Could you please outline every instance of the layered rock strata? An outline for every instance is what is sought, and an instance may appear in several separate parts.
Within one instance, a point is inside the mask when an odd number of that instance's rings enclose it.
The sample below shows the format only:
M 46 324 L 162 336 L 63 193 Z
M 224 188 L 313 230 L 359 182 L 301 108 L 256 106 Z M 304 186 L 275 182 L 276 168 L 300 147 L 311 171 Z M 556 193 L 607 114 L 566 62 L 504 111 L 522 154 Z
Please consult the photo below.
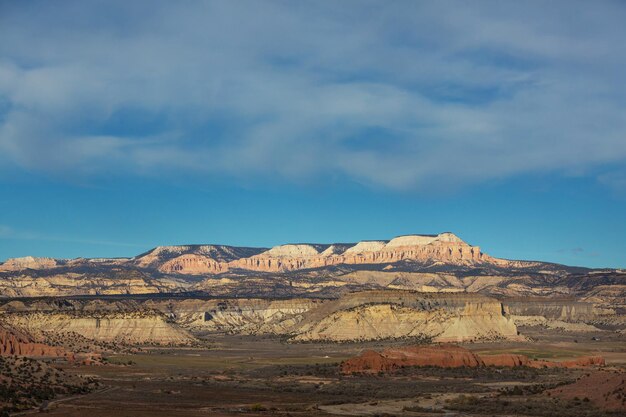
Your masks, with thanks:
M 91 340 L 132 344 L 187 344 L 195 339 L 185 330 L 173 323 L 169 323 L 162 314 L 138 312 L 103 312 L 91 314 L 79 313 L 47 312 L 49 313 L 36 312 L 16 314 L 6 314 L 3 319 L 13 327 L 42 338 L 48 333 L 63 335 L 77 334 Z
M 347 295 L 336 301 L 323 304 L 308 314 L 299 326 L 294 340 L 303 341 L 323 340 L 334 341 L 348 341 L 411 337 L 429 339 L 442 342 L 453 341 L 520 339 L 517 329 L 512 319 L 506 315 L 499 301 L 475 294 L 439 294 L 419 293 L 407 291 L 367 291 Z
M 229 262 L 229 267 L 258 271 L 275 272 L 324 267 L 342 264 L 378 264 L 393 263 L 403 261 L 438 261 L 454 263 L 467 263 L 480 262 L 483 258 L 479 247 L 469 245 L 451 233 L 444 233 L 434 236 L 413 235 L 397 237 L 388 242 L 382 241 L 364 241 L 354 245 L 343 245 L 349 247 L 342 252 L 338 250 L 336 245 L 282 245 L 271 249 L 258 255 Z
M 439 341 L 454 341 L 520 339 L 514 322 L 505 314 L 500 302 L 480 295 L 423 293 L 407 291 L 364 291 L 345 295 L 337 300 L 231 300 L 213 301 L 206 304 L 202 319 L 199 319 L 197 310 L 192 321 L 194 328 L 231 333 L 288 335 L 293 341 L 334 341 L 341 342 L 411 337 Z M 177 308 L 176 317 L 182 318 L 183 314 L 189 318 L 189 313 L 183 313 Z
M 56 267 L 58 263 L 55 259 L 49 258 L 42 258 L 27 256 L 28 257 L 16 258 L 12 258 L 0 265 L 0 271 L 17 271 L 27 269 L 43 269 L 52 268 Z

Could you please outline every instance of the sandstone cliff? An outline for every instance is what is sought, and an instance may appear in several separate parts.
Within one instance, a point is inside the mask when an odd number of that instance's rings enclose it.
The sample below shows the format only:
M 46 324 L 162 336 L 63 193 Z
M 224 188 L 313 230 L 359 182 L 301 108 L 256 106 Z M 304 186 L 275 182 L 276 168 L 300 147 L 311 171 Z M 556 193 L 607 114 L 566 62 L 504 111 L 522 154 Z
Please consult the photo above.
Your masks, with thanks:
M 349 293 L 337 299 L 296 298 L 280 300 L 255 298 L 223 299 L 166 298 L 116 299 L 40 299 L 8 301 L 0 305 L 0 317 L 13 327 L 42 339 L 46 332 L 58 334 L 78 334 L 89 339 L 103 341 L 121 341 L 129 343 L 184 343 L 191 339 L 189 332 L 263 335 L 268 334 L 284 336 L 294 341 L 311 341 L 320 340 L 341 342 L 395 338 L 412 338 L 453 341 L 519 339 L 516 326 L 497 300 L 476 294 L 424 293 L 412 291 L 386 290 Z
M 144 272 L 116 266 L 99 267 L 92 269 L 76 271 L 65 268 L 56 268 L 35 273 L 27 271 L 20 271 L 10 275 L 0 276 L 0 297 L 30 297 L 53 296 L 89 295 L 140 294 L 171 293 L 184 291 L 192 285 L 180 279 L 172 277 L 166 277 L 154 278 Z
M 179 246 L 161 246 L 134 258 L 131 262 L 140 267 L 157 269 L 162 272 L 169 273 L 189 274 L 218 273 L 223 272 L 228 270 L 228 263 L 234 260 L 255 255 L 265 250 L 262 248 L 253 248 L 235 247 L 223 245 L 183 245 Z
M 57 267 L 58 263 L 55 259 L 49 258 L 42 258 L 27 256 L 28 257 L 16 258 L 12 258 L 1 264 L 0 265 L 0 271 L 17 271 L 25 269 L 44 269 Z
M 176 320 L 195 330 L 245 334 L 273 334 L 289 336 L 293 341 L 349 341 L 412 337 L 448 341 L 519 339 L 517 329 L 511 318 L 505 315 L 500 302 L 480 295 L 423 293 L 404 291 L 367 291 L 348 294 L 336 300 L 313 300 L 309 299 L 271 300 L 254 299 L 250 300 L 232 299 L 182 302 L 168 309 Z M 161 309 L 152 302 L 151 306 Z
M 47 333 L 62 335 L 77 334 L 91 340 L 132 344 L 185 344 L 190 342 L 194 339 L 187 331 L 174 324 L 167 321 L 163 315 L 141 311 L 133 312 L 101 312 L 92 314 L 82 313 L 56 312 L 39 312 L 4 314 L 5 322 L 34 336 L 43 339 Z
M 383 264 L 410 260 L 417 261 L 438 261 L 456 264 L 480 262 L 483 258 L 479 247 L 470 246 L 451 233 L 444 233 L 434 236 L 413 235 L 397 237 L 388 242 L 384 241 L 365 241 L 352 245 L 343 245 L 346 249 L 342 251 L 337 250 L 338 245 L 315 245 L 305 244 L 277 246 L 267 251 L 251 257 L 239 259 L 229 263 L 229 267 L 260 271 L 287 271 L 323 267 L 342 264 Z
M 477 295 L 459 294 L 433 294 L 402 291 L 371 291 L 348 295 L 338 300 L 325 303 L 310 312 L 299 326 L 294 340 L 305 341 L 317 340 L 344 341 L 411 337 L 431 339 L 435 341 L 454 341 L 516 339 L 520 338 L 513 320 L 504 314 L 501 303 L 496 300 Z
M 73 354 L 60 347 L 51 346 L 46 344 L 33 341 L 30 337 L 25 334 L 1 325 L 0 326 L 0 355 L 11 355 L 37 357 L 64 357 L 69 359 L 73 359 Z

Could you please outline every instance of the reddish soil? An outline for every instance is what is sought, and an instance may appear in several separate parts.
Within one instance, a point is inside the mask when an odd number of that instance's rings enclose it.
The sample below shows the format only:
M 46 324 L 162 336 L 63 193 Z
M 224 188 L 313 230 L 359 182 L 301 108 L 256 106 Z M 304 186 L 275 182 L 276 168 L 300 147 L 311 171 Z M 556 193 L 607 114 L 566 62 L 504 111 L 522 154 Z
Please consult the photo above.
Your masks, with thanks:
M 604 409 L 611 410 L 626 411 L 626 372 L 618 372 L 596 371 L 583 376 L 574 383 L 556 388 L 546 392 L 552 396 L 565 399 L 573 399 L 577 398 L 581 400 L 588 399 L 597 406 Z

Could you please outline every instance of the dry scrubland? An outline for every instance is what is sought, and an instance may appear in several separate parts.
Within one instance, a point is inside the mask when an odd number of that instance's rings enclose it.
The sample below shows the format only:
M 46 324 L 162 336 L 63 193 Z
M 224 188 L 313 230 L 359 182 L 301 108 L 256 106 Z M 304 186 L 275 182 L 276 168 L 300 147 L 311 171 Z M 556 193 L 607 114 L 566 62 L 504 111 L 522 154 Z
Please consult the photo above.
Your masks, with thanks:
M 616 372 L 626 366 L 626 354 L 623 341 L 592 341 L 590 335 L 578 335 L 584 342 L 553 340 L 548 333 L 541 342 L 512 342 L 465 344 L 470 350 L 484 354 L 502 352 L 524 352 L 532 357 L 565 360 L 592 353 L 608 353 L 607 371 L 592 369 L 548 369 L 483 367 L 446 369 L 431 367 L 406 367 L 389 374 L 345 375 L 340 372 L 340 363 L 366 349 L 381 350 L 387 346 L 405 346 L 409 341 L 378 341 L 342 344 L 317 343 L 295 344 L 272 337 L 246 336 L 213 336 L 205 348 L 167 348 L 147 347 L 134 353 L 108 355 L 107 364 L 102 366 L 59 364 L 65 377 L 82 382 L 87 374 L 100 384 L 89 394 L 70 396 L 69 400 L 44 404 L 48 416 L 164 416 L 222 416 L 245 415 L 253 416 L 368 415 L 442 415 L 442 411 L 464 415 L 593 416 L 624 415 L 603 407 L 607 405 L 623 407 L 624 387 L 613 382 L 608 392 L 603 392 L 602 379 L 605 373 L 614 379 L 620 376 Z M 595 392 L 584 395 L 578 394 L 587 377 L 594 381 Z M 577 386 L 566 385 L 580 379 Z M 606 393 L 612 398 L 604 400 Z

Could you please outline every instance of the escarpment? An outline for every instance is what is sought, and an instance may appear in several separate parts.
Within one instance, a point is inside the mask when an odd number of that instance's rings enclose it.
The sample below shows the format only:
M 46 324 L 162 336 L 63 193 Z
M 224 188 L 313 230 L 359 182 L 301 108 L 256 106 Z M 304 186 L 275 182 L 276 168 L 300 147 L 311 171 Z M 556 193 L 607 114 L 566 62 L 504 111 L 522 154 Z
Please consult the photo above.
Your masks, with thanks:
M 91 295 L 142 294 L 171 293 L 181 292 L 189 288 L 190 284 L 176 277 L 166 277 L 154 278 L 145 272 L 116 265 L 108 265 L 94 267 L 90 266 L 75 270 L 64 267 L 59 267 L 48 270 L 34 272 L 30 271 L 20 271 L 0 278 L 0 297 L 31 297 L 54 296 Z
M 360 293 L 350 294 L 338 300 L 325 303 L 309 312 L 298 328 L 293 340 L 304 341 L 322 340 L 339 341 L 370 340 L 411 337 L 441 341 L 455 341 L 516 339 L 520 338 L 513 320 L 505 314 L 501 302 L 480 295 L 458 294 L 434 294 L 405 291 L 370 291 Z
M 594 270 L 547 263 L 498 259 L 481 252 L 480 247 L 468 244 L 455 235 L 447 232 L 434 235 L 406 235 L 387 240 L 365 240 L 355 243 L 310 244 L 306 243 L 279 245 L 269 249 L 218 245 L 194 245 L 160 246 L 132 258 L 105 258 L 60 260 L 28 257 L 11 259 L 0 265 L 0 298 L 43 297 L 187 294 L 226 298 L 337 298 L 352 292 L 368 290 L 404 290 L 438 293 L 478 293 L 509 302 L 519 297 L 539 299 L 531 311 L 529 305 L 509 303 L 519 323 L 528 324 L 540 320 L 550 321 L 549 325 L 563 326 L 562 322 L 577 324 L 580 329 L 585 330 L 584 323 L 622 332 L 626 325 L 607 316 L 626 312 L 626 273 L 615 270 Z M 396 306 L 389 311 L 358 308 L 359 321 L 375 323 L 380 317 L 413 319 L 410 312 Z M 574 299 L 579 304 L 538 307 L 542 298 Z M 223 321 L 219 328 L 226 328 L 237 321 L 220 311 L 213 324 Z M 465 318 L 458 325 L 463 329 L 469 319 Z M 296 324 L 282 325 L 282 332 Z M 445 338 L 445 331 L 438 337 Z
M 4 320 L 13 327 L 22 330 L 43 339 L 47 333 L 62 334 L 76 334 L 95 341 L 118 342 L 132 344 L 185 344 L 191 342 L 193 338 L 189 332 L 170 322 L 161 314 L 138 311 L 131 312 L 96 312 L 92 313 L 80 312 L 34 312 L 5 314 Z
M 6 327 L 0 324 L 0 355 L 12 355 L 38 357 L 64 357 L 69 359 L 73 358 L 73 354 L 60 347 L 52 346 L 34 341 L 30 337 L 23 333 Z
M 456 294 L 431 294 L 406 291 L 365 291 L 346 295 L 336 300 L 226 300 L 206 304 L 203 316 L 192 321 L 195 327 L 220 332 L 251 334 L 284 334 L 294 341 L 335 341 L 340 342 L 410 337 L 440 341 L 520 339 L 515 325 L 511 318 L 505 315 L 500 302 L 480 295 Z
M 571 299 L 526 299 L 513 299 L 505 300 L 504 303 L 508 309 L 510 314 L 520 316 L 541 316 L 547 319 L 555 319 L 567 321 L 572 321 L 587 320 L 591 319 L 597 314 L 592 303 L 584 302 Z
M 239 268 L 249 270 L 273 272 L 315 268 L 343 264 L 349 265 L 394 263 L 404 261 L 438 261 L 454 263 L 466 263 L 481 262 L 482 256 L 479 247 L 469 245 L 451 233 L 443 233 L 435 236 L 429 236 L 415 235 L 398 237 L 389 241 L 366 241 L 353 245 L 342 245 L 347 248 L 343 251 L 337 250 L 339 245 L 284 245 L 275 247 L 267 251 L 251 257 L 239 259 L 229 263 L 230 268 Z
M 158 270 L 165 273 L 199 274 L 216 274 L 228 271 L 228 264 L 221 262 L 196 254 L 185 254 L 167 261 L 158 267 Z
M 46 258 L 27 256 L 28 257 L 14 258 L 9 259 L 0 265 L 0 271 L 17 271 L 27 269 L 43 269 L 52 268 L 56 267 L 59 263 L 57 260 L 50 258 Z
M 165 273 L 190 274 L 220 274 L 235 269 L 265 272 L 282 272 L 324 267 L 345 264 L 350 265 L 395 263 L 405 261 L 428 262 L 441 262 L 455 264 L 470 264 L 493 260 L 482 254 L 478 246 L 470 246 L 452 233 L 443 233 L 436 235 L 410 235 L 397 237 L 389 241 L 364 241 L 354 244 L 289 244 L 276 246 L 268 250 L 260 248 L 238 248 L 220 245 L 197 245 L 158 247 L 135 258 L 132 263 L 141 267 L 153 268 Z
M 170 299 L 148 298 L 141 300 L 58 300 L 9 301 L 0 306 L 0 313 L 6 322 L 33 335 L 42 335 L 47 331 L 58 333 L 76 333 L 90 339 L 104 341 L 126 341 L 130 343 L 185 343 L 194 333 L 201 334 L 221 333 L 255 335 L 280 335 L 294 342 L 317 341 L 341 342 L 406 338 L 439 341 L 456 341 L 520 339 L 514 321 L 505 313 L 501 303 L 494 299 L 476 294 L 438 293 L 392 290 L 352 292 L 336 299 L 293 298 L 289 299 L 235 298 L 209 299 Z
M 179 246 L 161 246 L 143 254 L 139 255 L 132 260 L 133 264 L 143 268 L 151 268 L 160 270 L 162 272 L 174 272 L 184 274 L 188 273 L 191 274 L 208 272 L 213 273 L 217 273 L 222 272 L 228 269 L 227 265 L 230 261 L 255 255 L 264 251 L 264 248 L 257 248 L 235 247 L 223 245 L 181 245 Z

